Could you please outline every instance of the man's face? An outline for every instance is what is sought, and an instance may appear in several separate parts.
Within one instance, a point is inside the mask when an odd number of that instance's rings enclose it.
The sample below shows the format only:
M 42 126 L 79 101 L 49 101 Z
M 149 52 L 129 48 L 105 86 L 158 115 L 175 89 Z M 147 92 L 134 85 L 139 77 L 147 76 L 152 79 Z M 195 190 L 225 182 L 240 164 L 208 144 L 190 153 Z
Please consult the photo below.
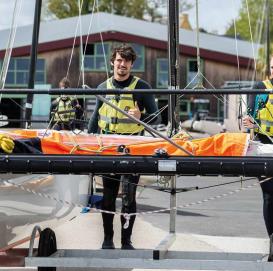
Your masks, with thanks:
M 131 71 L 132 66 L 132 62 L 131 60 L 127 61 L 126 59 L 121 57 L 119 53 L 118 54 L 117 52 L 116 57 L 113 63 L 114 73 L 114 75 L 117 75 L 118 77 L 125 78 L 129 76 Z

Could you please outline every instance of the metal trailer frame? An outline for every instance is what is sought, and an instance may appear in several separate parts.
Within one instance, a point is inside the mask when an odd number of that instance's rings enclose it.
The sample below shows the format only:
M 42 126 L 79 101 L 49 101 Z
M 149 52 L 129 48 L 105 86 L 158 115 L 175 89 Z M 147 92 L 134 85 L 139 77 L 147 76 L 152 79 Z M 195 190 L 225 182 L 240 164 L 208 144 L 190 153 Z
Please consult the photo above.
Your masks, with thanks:
M 264 176 L 273 176 L 273 157 L 228 157 L 172 157 L 142 156 L 133 157 L 129 155 L 113 156 L 104 156 L 50 155 L 0 155 L 0 173 L 15 173 L 85 174 L 97 174 L 112 173 L 123 174 L 168 175 L 175 179 L 176 175 L 207 176 L 247 176 L 251 177 Z M 272 270 L 272 263 L 267 262 L 265 255 L 257 253 L 196 252 L 169 251 L 169 248 L 176 239 L 175 228 L 175 213 L 170 212 L 170 221 L 169 234 L 152 250 L 138 250 L 130 251 L 118 250 L 59 250 L 48 257 L 37 257 L 33 247 L 33 243 L 39 227 L 35 227 L 31 237 L 28 255 L 25 259 L 25 266 L 54 267 L 61 267 L 118 268 L 122 269 L 129 268 L 169 269 L 208 270 L 214 269 L 221 270 L 245 270 L 250 271 L 259 270 L 263 271 Z M 176 185 L 170 190 L 170 206 L 172 210 L 176 205 Z M 269 256 L 273 257 L 271 241 Z

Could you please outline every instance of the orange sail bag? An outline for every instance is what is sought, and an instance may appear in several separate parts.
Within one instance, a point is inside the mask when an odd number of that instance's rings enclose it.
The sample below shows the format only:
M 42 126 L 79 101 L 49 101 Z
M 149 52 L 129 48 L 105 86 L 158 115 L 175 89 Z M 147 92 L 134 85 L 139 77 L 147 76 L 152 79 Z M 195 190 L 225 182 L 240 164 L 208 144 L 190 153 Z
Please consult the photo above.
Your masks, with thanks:
M 8 134 L 12 139 L 29 138 L 40 138 L 43 154 L 75 154 L 92 155 L 96 154 L 101 155 L 121 155 L 120 146 L 126 147 L 126 153 L 133 155 L 154 155 L 157 149 L 165 149 L 169 156 L 182 156 L 189 155 L 184 152 L 163 139 L 150 137 L 138 136 L 109 135 L 93 134 L 88 134 L 84 133 L 78 134 L 69 131 L 37 130 L 13 130 L 8 132 L 4 131 L 0 131 L 0 133 Z M 245 133 L 222 133 L 206 138 L 188 140 L 181 138 L 177 138 L 171 139 L 177 144 L 188 151 L 194 156 L 245 156 L 248 147 L 249 135 Z

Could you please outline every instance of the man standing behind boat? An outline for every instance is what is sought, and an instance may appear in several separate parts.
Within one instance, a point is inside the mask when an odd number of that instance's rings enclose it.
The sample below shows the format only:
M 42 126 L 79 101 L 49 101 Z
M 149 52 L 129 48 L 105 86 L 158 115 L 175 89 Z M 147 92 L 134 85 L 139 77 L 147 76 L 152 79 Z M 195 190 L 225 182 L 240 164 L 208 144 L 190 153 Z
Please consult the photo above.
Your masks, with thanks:
M 83 112 L 78 100 L 67 95 L 62 94 L 62 95 L 53 101 L 51 105 L 51 109 L 53 121 L 52 120 L 53 125 L 52 125 L 51 129 L 58 130 L 74 130 L 76 127 L 76 118 L 78 119 L 82 117 Z M 70 82 L 65 76 L 59 83 L 59 88 L 61 89 L 70 88 Z
M 99 89 L 126 89 L 130 90 L 137 89 L 151 89 L 150 85 L 143 80 L 135 76 L 131 75 L 131 70 L 136 59 L 136 54 L 131 46 L 124 44 L 113 49 L 110 62 L 113 69 L 113 76 L 98 86 Z M 123 114 L 117 111 L 110 106 L 97 99 L 94 112 L 89 122 L 88 129 L 88 133 L 94 133 L 132 135 L 144 135 L 144 127 L 136 123 Z M 123 188 L 122 213 L 136 213 L 136 190 L 139 180 L 139 176 L 127 175 L 129 176 L 111 175 L 105 175 L 103 178 L 103 194 L 102 209 L 115 212 L 115 205 L 120 183 L 121 181 Z M 145 93 L 113 95 L 110 93 L 106 97 L 107 100 L 141 121 L 151 124 L 158 122 L 160 117 L 156 115 L 158 109 L 155 101 L 154 94 Z M 104 240 L 102 245 L 102 249 L 114 249 L 113 237 L 114 233 L 113 228 L 113 224 L 114 214 L 102 213 L 104 232 Z M 134 249 L 131 240 L 132 231 L 135 219 L 135 215 L 130 217 L 128 228 L 124 229 L 125 218 L 121 215 L 121 249 Z
M 273 94 L 260 94 L 258 95 L 250 95 L 249 99 L 248 112 L 249 115 L 243 118 L 243 123 L 244 127 L 250 129 L 254 130 L 255 134 L 255 138 L 265 144 L 273 144 Z M 270 238 L 272 249 L 273 247 L 273 182 L 273 177 L 260 177 L 259 179 L 263 195 L 263 211 L 264 219 L 267 231 Z M 273 89 L 273 56 L 271 56 L 270 67 L 270 79 L 258 82 L 254 89 Z M 273 261 L 273 259 L 269 258 L 268 261 Z

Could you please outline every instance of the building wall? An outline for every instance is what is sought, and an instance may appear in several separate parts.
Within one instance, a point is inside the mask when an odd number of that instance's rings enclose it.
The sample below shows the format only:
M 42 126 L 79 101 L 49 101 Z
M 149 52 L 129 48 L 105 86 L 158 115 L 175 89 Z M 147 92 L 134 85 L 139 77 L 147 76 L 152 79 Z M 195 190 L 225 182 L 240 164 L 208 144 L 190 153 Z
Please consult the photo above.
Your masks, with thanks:
M 52 85 L 52 87 L 58 87 L 58 82 L 66 75 L 69 67 L 69 78 L 70 78 L 72 87 L 82 87 L 82 78 L 80 71 L 79 47 L 75 47 L 70 66 L 69 66 L 72 48 L 53 51 L 40 54 L 39 57 L 46 58 L 46 63 L 47 83 Z M 219 88 L 223 85 L 225 81 L 231 81 L 239 79 L 237 66 L 233 66 L 229 64 L 203 59 L 202 60 L 202 71 L 207 80 L 202 81 L 205 88 Z M 167 51 L 149 47 L 145 47 L 145 72 L 141 73 L 133 73 L 151 84 L 152 88 L 156 88 L 157 66 L 157 58 L 167 58 Z M 210 99 L 210 115 L 217 118 L 217 111 L 219 108 L 219 104 L 223 102 L 223 98 L 210 95 L 204 95 L 197 97 L 192 95 L 188 96 L 184 96 L 180 99 L 191 100 L 191 101 L 195 98 Z M 105 71 L 99 72 L 85 71 L 85 83 L 92 88 L 96 87 L 108 77 Z M 180 88 L 184 88 L 187 84 L 187 59 L 194 59 L 194 57 L 180 55 Z M 246 69 L 240 67 L 240 80 L 252 80 L 252 73 Z M 90 98 L 89 103 L 85 105 L 88 111 L 92 111 L 94 107 L 94 98 Z M 158 97 L 161 100 L 160 105 L 167 104 L 167 95 Z M 90 117 L 91 113 L 89 112 L 87 116 Z M 167 110 L 162 114 L 167 114 Z M 166 116 L 162 119 L 166 120 Z

